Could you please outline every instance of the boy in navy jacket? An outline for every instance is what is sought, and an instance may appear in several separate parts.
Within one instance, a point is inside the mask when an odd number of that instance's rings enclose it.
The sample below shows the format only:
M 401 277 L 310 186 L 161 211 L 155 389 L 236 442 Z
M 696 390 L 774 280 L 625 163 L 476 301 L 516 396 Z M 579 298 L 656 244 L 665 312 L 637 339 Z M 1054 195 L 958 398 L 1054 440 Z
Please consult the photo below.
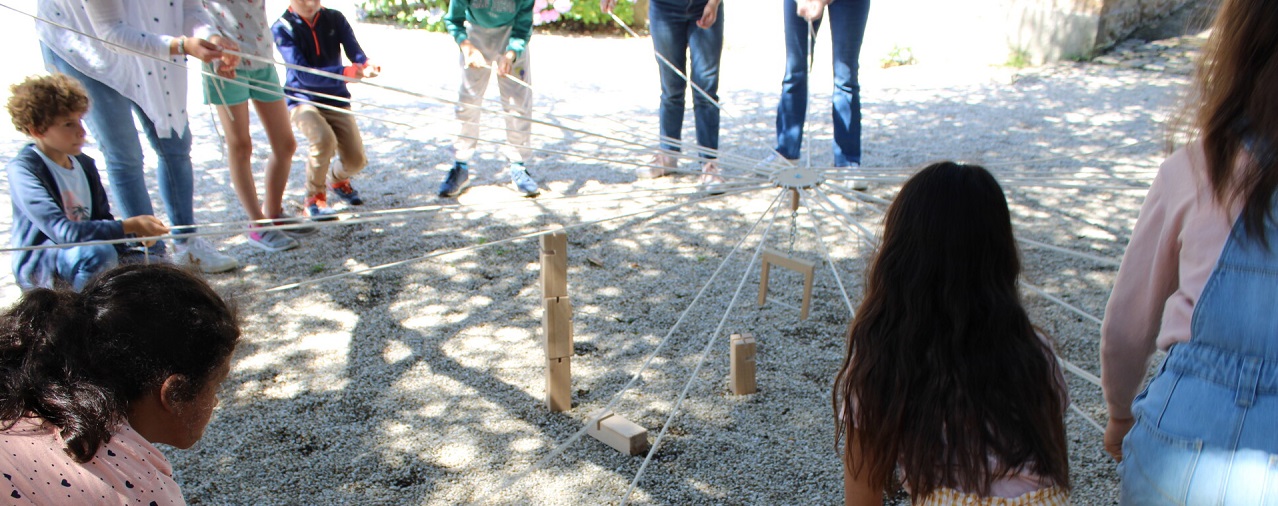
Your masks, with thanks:
M 305 208 L 313 219 L 336 219 L 335 213 L 327 204 L 327 189 L 331 189 L 341 199 L 351 205 L 361 205 L 364 201 L 350 183 L 350 178 L 361 171 L 367 163 L 361 136 L 354 118 L 348 113 L 350 93 L 346 81 L 288 68 L 286 75 L 285 86 L 291 121 L 309 140 Z M 355 37 L 349 23 L 339 11 L 322 7 L 319 0 L 291 0 L 289 9 L 271 26 L 276 45 L 285 62 L 356 79 L 375 77 L 381 68 L 370 63 Z M 343 50 L 351 65 L 342 65 Z M 334 153 L 338 154 L 341 162 L 331 163 Z
M 12 86 L 7 108 L 15 127 L 35 141 L 26 146 L 7 165 L 14 222 L 11 237 L 12 247 L 41 246 L 118 239 L 128 236 L 148 237 L 168 234 L 168 228 L 152 215 L 141 215 L 119 221 L 111 215 L 107 197 L 92 159 L 81 152 L 86 136 L 81 120 L 89 106 L 87 94 L 76 80 L 61 73 L 50 76 L 34 77 Z M 16 280 L 22 288 L 51 287 L 56 283 L 68 283 L 77 291 L 96 274 L 117 264 L 125 246 L 98 244 L 13 252 L 12 264 Z

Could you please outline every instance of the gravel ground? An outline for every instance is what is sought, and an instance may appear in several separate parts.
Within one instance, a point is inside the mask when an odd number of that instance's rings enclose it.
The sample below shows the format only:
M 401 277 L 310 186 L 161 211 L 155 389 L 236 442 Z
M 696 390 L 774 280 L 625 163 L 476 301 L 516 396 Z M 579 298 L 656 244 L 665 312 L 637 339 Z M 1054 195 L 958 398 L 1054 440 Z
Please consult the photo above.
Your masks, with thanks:
M 635 182 L 631 166 L 647 157 L 617 139 L 651 144 L 657 91 L 649 41 L 537 35 L 533 43 L 538 116 L 551 123 L 613 137 L 607 140 L 542 124 L 535 127 L 535 146 L 593 158 L 542 153 L 532 169 L 546 190 L 539 199 L 523 199 L 508 187 L 494 144 L 481 147 L 476 185 L 454 202 L 433 196 L 450 160 L 451 107 L 433 99 L 455 97 L 455 49 L 445 36 L 361 24 L 355 27 L 367 51 L 387 68 L 379 83 L 415 91 L 420 97 L 365 86 L 354 89 L 371 165 L 355 182 L 369 202 L 359 212 L 428 206 L 391 219 L 326 227 L 293 252 L 265 253 L 250 247 L 241 233 L 214 239 L 247 266 L 208 279 L 239 300 L 246 331 L 213 421 L 195 449 L 167 452 L 190 504 L 610 504 L 618 502 L 642 463 L 586 437 L 508 486 L 578 430 L 587 415 L 611 401 L 650 354 L 657 353 L 640 380 L 616 400 L 616 412 L 658 434 L 708 345 L 710 352 L 631 499 L 635 504 L 835 504 L 841 500 L 841 469 L 833 449 L 829 394 L 849 313 L 839 282 L 856 305 L 868 250 L 847 220 L 877 229 L 883 204 L 850 201 L 826 184 L 837 215 L 808 199 L 797 215 L 766 213 L 776 188 L 701 201 L 689 176 Z M 1155 46 L 1129 45 L 1114 62 L 1060 64 L 1028 70 L 930 63 L 887 70 L 863 68 L 864 148 L 872 196 L 890 200 L 909 170 L 943 158 L 987 164 L 1006 185 L 1020 237 L 1119 260 L 1147 186 L 1161 158 L 1165 126 L 1187 79 L 1174 63 L 1198 46 L 1191 38 Z M 771 19 L 739 17 L 740 32 L 730 31 L 721 93 L 725 108 L 722 145 L 729 174 L 740 176 L 767 153 L 782 55 L 779 49 L 742 34 L 752 21 L 765 33 Z M 545 410 L 537 244 L 525 237 L 556 225 L 570 225 L 569 285 L 575 311 L 574 408 L 564 414 Z M 1026 246 L 1026 281 L 1094 316 L 1102 316 L 1115 266 Z M 815 261 L 831 254 L 818 268 L 810 319 L 779 305 L 755 306 L 759 267 L 751 262 L 765 227 L 768 245 Z M 193 103 L 198 218 L 205 223 L 242 221 L 207 108 Z M 1067 416 L 1076 504 L 1116 504 L 1116 469 L 1101 449 L 1101 433 L 1075 412 Z M 1061 356 L 1096 374 L 1099 326 L 1085 316 L 1027 292 L 1032 319 L 1056 339 Z M 759 341 L 758 394 L 738 397 L 727 393 L 727 338 L 733 332 L 752 332 Z M 818 54 L 810 131 L 813 165 L 829 164 L 828 70 Z M 1106 412 L 1097 387 L 1069 374 L 1071 397 L 1082 411 L 1102 424 Z M 375 272 L 273 292 L 271 287 L 442 252 L 449 254 Z M 798 276 L 774 269 L 772 299 L 797 305 L 802 284 Z M 301 200 L 305 141 L 301 138 L 286 201 Z M 24 140 L 12 131 L 0 138 L 0 152 L 15 153 Z M 265 137 L 255 125 L 256 162 L 265 161 Z M 12 302 L 18 290 L 5 278 L 0 295 Z M 486 135 L 496 140 L 498 122 L 488 115 Z

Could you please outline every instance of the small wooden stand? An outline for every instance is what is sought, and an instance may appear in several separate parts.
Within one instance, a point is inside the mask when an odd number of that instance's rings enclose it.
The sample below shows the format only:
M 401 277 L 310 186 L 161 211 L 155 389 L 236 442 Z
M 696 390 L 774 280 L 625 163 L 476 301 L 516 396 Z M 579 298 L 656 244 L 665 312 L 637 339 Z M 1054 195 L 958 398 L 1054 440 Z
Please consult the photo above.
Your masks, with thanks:
M 733 394 L 740 395 L 751 394 L 757 392 L 756 377 L 756 342 L 752 334 L 732 334 L 730 340 L 730 389 Z
M 567 291 L 567 244 L 566 233 L 561 229 L 541 236 L 541 278 L 543 293 L 543 329 L 547 362 L 546 377 L 546 406 L 553 412 L 562 412 L 571 409 L 572 399 L 571 358 L 574 354 L 571 304 Z
M 809 313 L 816 263 L 791 257 L 770 248 L 765 248 L 762 257 L 762 267 L 758 303 L 760 307 L 766 303 L 768 288 L 770 269 L 773 264 L 804 274 L 804 290 L 800 312 L 800 320 L 806 320 Z
M 648 449 L 648 430 L 608 410 L 602 410 L 593 414 L 587 421 L 587 434 L 623 453 L 630 455 L 639 455 Z

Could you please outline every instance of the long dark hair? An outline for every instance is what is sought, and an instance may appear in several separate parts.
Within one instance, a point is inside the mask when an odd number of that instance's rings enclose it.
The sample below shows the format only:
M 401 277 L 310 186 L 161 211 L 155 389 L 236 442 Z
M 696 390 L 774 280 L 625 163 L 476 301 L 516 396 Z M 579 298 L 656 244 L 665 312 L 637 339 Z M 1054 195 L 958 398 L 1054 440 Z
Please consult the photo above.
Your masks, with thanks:
M 80 462 L 88 462 L 126 419 L 129 403 L 158 388 L 171 374 L 184 377 L 176 394 L 177 400 L 192 400 L 232 352 L 240 334 L 236 312 L 197 275 L 172 265 L 130 265 L 109 270 L 88 283 L 80 294 L 68 289 L 32 289 L 0 318 L 0 428 L 9 429 L 21 418 L 36 415 L 58 428 L 67 445 L 66 452 Z
M 1197 71 L 1194 93 L 1196 111 L 1194 125 L 1201 137 L 1206 158 L 1207 174 L 1217 202 L 1225 205 L 1240 201 L 1244 203 L 1242 216 L 1248 235 L 1263 237 L 1264 223 L 1269 212 L 1272 196 L 1278 185 L 1278 92 L 1278 9 L 1271 0 L 1225 0 L 1218 13 Z M 1240 158 L 1245 151 L 1249 156 Z
M 1057 485 L 1069 488 L 1063 395 L 1057 379 L 1059 372 L 1048 344 L 1038 337 L 1021 303 L 1016 284 L 1021 268 L 1006 201 L 998 182 L 982 167 L 943 162 L 928 166 L 906 183 L 886 214 L 884 237 L 867 276 L 865 297 L 849 329 L 847 354 L 834 386 L 833 400 L 838 428 L 836 447 L 844 437 L 855 437 L 864 458 L 855 460 L 845 449 L 842 458 L 849 469 L 886 489 L 899 465 L 915 497 L 924 497 L 941 487 L 956 487 L 986 496 L 994 479 L 1023 468 L 1047 478 Z

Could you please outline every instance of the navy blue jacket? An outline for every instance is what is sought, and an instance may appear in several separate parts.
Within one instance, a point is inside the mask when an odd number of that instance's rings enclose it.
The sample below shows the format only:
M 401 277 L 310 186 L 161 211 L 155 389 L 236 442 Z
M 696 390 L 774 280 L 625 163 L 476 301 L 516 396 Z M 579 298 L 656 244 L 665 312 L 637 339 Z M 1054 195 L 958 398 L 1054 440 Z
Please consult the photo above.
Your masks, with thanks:
M 368 61 L 345 17 L 338 11 L 322 7 L 312 20 L 305 20 L 289 9 L 273 24 L 272 30 L 275 43 L 285 62 L 341 75 L 344 67 L 341 57 L 343 48 L 348 61 L 362 64 Z M 286 75 L 285 86 L 349 99 L 351 95 L 344 81 L 288 68 Z M 286 90 L 289 108 L 296 105 L 298 99 L 316 102 L 337 107 L 349 108 L 349 101 L 317 96 L 303 92 Z
M 83 154 L 75 156 L 85 173 L 91 195 L 92 212 L 89 220 L 76 222 L 68 219 L 55 178 L 33 144 L 28 144 L 8 163 L 7 168 L 13 212 L 13 229 L 11 233 L 11 247 L 17 247 L 74 243 L 87 241 L 120 239 L 125 237 L 122 222 L 115 219 L 110 212 L 107 197 L 93 159 Z M 12 265 L 17 282 L 24 289 L 36 286 L 51 287 L 56 276 L 56 253 L 53 249 L 13 252 Z

